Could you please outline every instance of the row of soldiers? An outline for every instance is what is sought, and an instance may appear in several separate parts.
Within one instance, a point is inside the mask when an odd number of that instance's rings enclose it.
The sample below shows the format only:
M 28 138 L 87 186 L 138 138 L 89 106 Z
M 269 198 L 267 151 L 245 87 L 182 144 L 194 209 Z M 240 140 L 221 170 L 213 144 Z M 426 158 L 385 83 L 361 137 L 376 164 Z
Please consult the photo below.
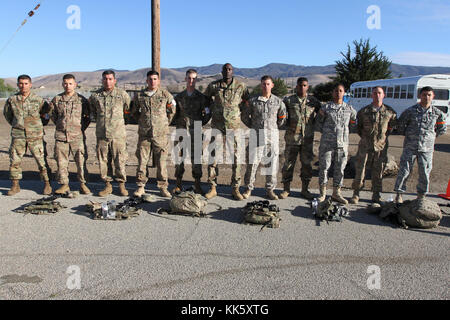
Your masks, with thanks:
M 263 165 L 272 169 L 266 176 L 267 197 L 271 200 L 284 199 L 289 196 L 296 160 L 300 158 L 301 166 L 302 196 L 308 199 L 314 198 L 309 189 L 312 173 L 314 131 L 320 131 L 319 168 L 320 201 L 325 200 L 328 171 L 333 161 L 334 166 L 332 199 L 345 204 L 349 202 L 340 194 L 348 155 L 349 132 L 357 132 L 361 138 L 356 159 L 356 174 L 353 184 L 354 194 L 350 202 L 357 203 L 364 180 L 366 168 L 370 168 L 372 173 L 373 202 L 381 201 L 383 167 L 386 162 L 389 136 L 394 129 L 405 135 L 404 148 L 395 188 L 398 203 L 402 201 L 401 196 L 406 190 L 406 184 L 416 157 L 419 165 L 419 183 L 417 187 L 419 197 L 424 197 L 429 190 L 429 182 L 435 138 L 447 131 L 443 113 L 431 105 L 434 94 L 430 86 L 420 90 L 420 102 L 405 111 L 397 121 L 396 111 L 383 103 L 384 93 L 381 87 L 373 87 L 371 104 L 357 112 L 343 100 L 345 89 L 340 83 L 333 90 L 333 100 L 323 104 L 308 94 L 308 80 L 302 77 L 298 79 L 295 94 L 282 99 L 271 93 L 275 83 L 270 75 L 261 78 L 261 95 L 250 96 L 246 85 L 233 76 L 233 66 L 227 62 L 222 69 L 222 79 L 212 82 L 203 94 L 196 89 L 197 71 L 191 69 L 186 72 L 186 89 L 175 98 L 166 90 L 160 87 L 160 76 L 155 70 L 147 73 L 147 87 L 137 94 L 132 103 L 129 94 L 117 87 L 115 73 L 109 69 L 102 74 L 102 88 L 92 94 L 88 100 L 75 91 L 77 85 L 74 75 L 64 75 L 63 80 L 64 92 L 55 97 L 50 104 L 31 92 L 31 77 L 24 75 L 18 77 L 19 93 L 8 99 L 4 108 L 4 116 L 11 125 L 10 176 L 13 185 L 7 195 L 14 195 L 20 191 L 19 181 L 22 177 L 21 160 L 28 147 L 38 164 L 41 176 L 45 183 L 43 193 L 47 195 L 52 193 L 44 157 L 43 126 L 50 118 L 55 124 L 55 154 L 58 166 L 58 182 L 62 185 L 55 193 L 69 192 L 68 166 L 70 152 L 74 157 L 77 167 L 81 193 L 90 194 L 85 177 L 85 146 L 84 131 L 94 118 L 96 123 L 97 153 L 101 178 L 106 186 L 97 194 L 102 197 L 111 194 L 113 177 L 108 175 L 108 162 L 112 161 L 115 180 L 119 183 L 119 194 L 127 197 L 125 168 L 127 161 L 125 119 L 130 116 L 138 122 L 138 140 L 136 154 L 138 160 L 136 196 L 143 196 L 148 178 L 147 164 L 151 155 L 157 168 L 157 185 L 163 197 L 169 197 L 167 166 L 169 125 L 173 123 L 179 128 L 185 129 L 194 137 L 194 123 L 207 124 L 211 119 L 211 127 L 220 131 L 226 141 L 226 134 L 232 131 L 233 156 L 231 184 L 233 199 L 240 200 L 249 198 L 254 187 L 257 169 L 269 152 L 271 161 Z M 241 195 L 241 165 L 238 157 L 242 142 L 239 131 L 241 121 L 248 127 L 263 132 L 263 139 L 258 139 L 252 161 L 248 164 L 244 179 L 246 190 Z M 278 159 L 278 135 L 269 134 L 285 127 L 285 162 L 282 168 L 283 191 L 278 195 L 274 192 L 277 183 Z M 215 197 L 219 170 L 217 160 L 208 165 L 208 182 L 211 189 L 204 195 L 209 199 Z M 195 192 L 205 194 L 201 188 L 202 164 L 192 160 L 192 174 L 195 180 Z M 175 167 L 176 185 L 174 191 L 181 190 L 185 165 L 182 161 Z M 191 151 L 194 147 L 195 139 L 191 139 Z

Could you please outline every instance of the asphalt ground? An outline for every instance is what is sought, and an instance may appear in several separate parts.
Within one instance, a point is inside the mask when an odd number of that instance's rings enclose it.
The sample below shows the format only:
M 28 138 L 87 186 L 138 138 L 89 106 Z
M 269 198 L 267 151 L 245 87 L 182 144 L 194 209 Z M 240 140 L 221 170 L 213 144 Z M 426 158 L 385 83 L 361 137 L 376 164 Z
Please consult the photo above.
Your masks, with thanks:
M 363 191 L 361 204 L 349 206 L 351 216 L 340 222 L 320 222 L 314 219 L 307 201 L 299 197 L 299 190 L 295 190 L 289 199 L 274 201 L 280 208 L 282 220 L 278 229 L 242 224 L 243 215 L 240 211 L 246 202 L 263 199 L 264 191 L 259 188 L 251 198 L 242 203 L 231 199 L 229 186 L 219 186 L 219 196 L 209 201 L 207 219 L 182 216 L 160 216 L 155 213 L 157 209 L 168 205 L 168 200 L 159 197 L 155 189 L 148 185 L 147 191 L 155 196 L 155 202 L 142 205 L 143 212 L 137 217 L 122 221 L 108 221 L 92 220 L 84 207 L 90 200 L 97 201 L 115 200 L 121 202 L 127 198 L 112 195 L 107 198 L 99 198 L 91 195 L 59 200 L 67 208 L 53 215 L 27 215 L 13 211 L 31 201 L 41 198 L 42 181 L 25 180 L 20 183 L 23 191 L 13 197 L 0 196 L 2 207 L 0 214 L 0 299 L 12 300 L 21 299 L 57 300 L 82 299 L 234 300 L 385 299 L 449 299 L 448 283 L 449 263 L 450 208 L 446 208 L 439 227 L 429 230 L 403 229 L 366 212 L 372 194 Z M 10 185 L 10 181 L 0 180 L 0 192 L 5 195 Z M 430 194 L 430 199 L 442 203 L 450 202 Z M 92 191 L 101 190 L 102 184 L 91 184 Z M 351 191 L 344 190 L 345 197 L 351 197 Z M 414 199 L 414 194 L 407 194 L 405 199 Z M 79 184 L 75 183 L 71 187 L 75 191 Z M 128 184 L 131 192 L 135 184 Z

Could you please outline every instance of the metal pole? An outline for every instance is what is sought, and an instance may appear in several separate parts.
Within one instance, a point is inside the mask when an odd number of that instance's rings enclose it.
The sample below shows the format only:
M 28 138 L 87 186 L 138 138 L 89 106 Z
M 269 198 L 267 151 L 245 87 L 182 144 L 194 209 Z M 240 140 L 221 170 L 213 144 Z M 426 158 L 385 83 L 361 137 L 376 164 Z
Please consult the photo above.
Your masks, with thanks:
M 158 72 L 161 76 L 160 63 L 160 0 L 152 0 L 152 57 L 152 69 Z

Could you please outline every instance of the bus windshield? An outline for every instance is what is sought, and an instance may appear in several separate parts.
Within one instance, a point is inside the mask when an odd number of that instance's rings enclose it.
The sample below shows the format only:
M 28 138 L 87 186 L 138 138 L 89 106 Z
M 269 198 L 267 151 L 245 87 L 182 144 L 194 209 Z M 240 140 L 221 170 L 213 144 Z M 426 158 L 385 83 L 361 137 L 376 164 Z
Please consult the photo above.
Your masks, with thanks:
M 434 100 L 449 100 L 449 95 L 450 97 L 449 90 L 447 89 L 433 89 L 433 91 L 435 95 Z M 418 97 L 420 97 L 420 88 L 418 91 Z

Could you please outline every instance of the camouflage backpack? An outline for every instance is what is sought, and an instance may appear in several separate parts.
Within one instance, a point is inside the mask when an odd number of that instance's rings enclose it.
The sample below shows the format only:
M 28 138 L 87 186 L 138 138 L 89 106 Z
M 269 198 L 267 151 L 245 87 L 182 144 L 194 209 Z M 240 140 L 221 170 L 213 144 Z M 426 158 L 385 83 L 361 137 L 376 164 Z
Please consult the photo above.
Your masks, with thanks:
M 96 202 L 90 201 L 90 203 L 86 205 L 87 211 L 91 214 L 91 218 L 95 220 L 125 220 L 140 215 L 141 209 L 137 206 L 145 201 L 141 198 L 134 197 L 130 197 L 130 198 L 121 203 L 116 205 L 115 201 L 110 201 L 103 203 Z
M 208 201 L 203 195 L 197 194 L 192 190 L 185 191 L 183 191 L 174 193 L 169 203 L 169 209 L 162 208 L 158 209 L 158 213 L 162 214 L 166 213 L 169 214 L 188 215 L 198 217 L 203 217 L 207 215 L 203 210 L 208 205 Z
M 30 204 L 26 205 L 21 209 L 15 210 L 16 212 L 28 214 L 43 215 L 47 215 L 54 214 L 58 212 L 62 209 L 67 207 L 61 205 L 60 202 L 56 201 L 56 197 L 47 197 L 31 202 Z
M 279 228 L 281 219 L 279 207 L 271 203 L 266 200 L 264 201 L 258 201 L 250 202 L 241 210 L 244 214 L 244 223 L 254 224 L 258 224 L 263 225 L 261 230 L 266 227 L 275 228 Z
M 348 210 L 345 206 L 338 204 L 333 203 L 330 196 L 323 201 L 317 204 L 317 208 L 313 208 L 313 213 L 316 219 L 325 220 L 328 224 L 328 221 L 336 221 L 341 222 L 343 217 L 349 216 Z

